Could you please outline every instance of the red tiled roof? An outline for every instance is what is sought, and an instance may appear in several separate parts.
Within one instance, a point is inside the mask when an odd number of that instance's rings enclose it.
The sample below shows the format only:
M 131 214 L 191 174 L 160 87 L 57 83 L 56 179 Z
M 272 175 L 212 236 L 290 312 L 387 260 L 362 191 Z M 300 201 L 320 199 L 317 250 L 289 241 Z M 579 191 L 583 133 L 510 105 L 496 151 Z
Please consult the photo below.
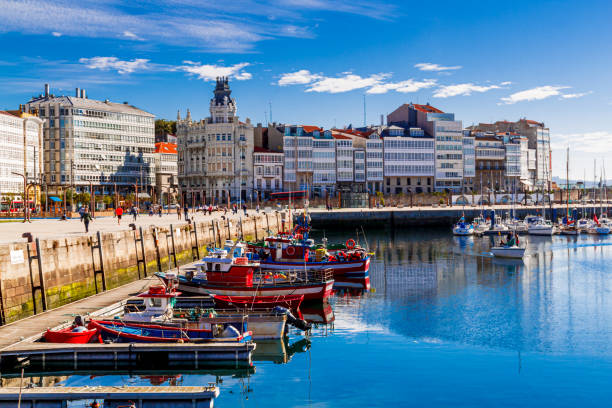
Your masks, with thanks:
M 163 142 L 157 142 L 159 143 L 155 143 L 155 153 L 177 154 L 177 145 L 173 143 Z
M 335 139 L 346 139 L 351 140 L 351 138 L 347 136 L 340 134 L 341 133 L 332 132 L 332 137 Z
M 530 124 L 541 125 L 541 123 L 533 120 L 526 120 L 526 122 Z
M 319 130 L 317 131 L 322 131 L 322 129 L 316 126 L 304 125 L 302 127 L 305 132 L 309 133 Z
M 425 105 L 413 104 L 413 107 L 417 110 L 427 113 L 444 113 L 444 112 L 430 105 Z

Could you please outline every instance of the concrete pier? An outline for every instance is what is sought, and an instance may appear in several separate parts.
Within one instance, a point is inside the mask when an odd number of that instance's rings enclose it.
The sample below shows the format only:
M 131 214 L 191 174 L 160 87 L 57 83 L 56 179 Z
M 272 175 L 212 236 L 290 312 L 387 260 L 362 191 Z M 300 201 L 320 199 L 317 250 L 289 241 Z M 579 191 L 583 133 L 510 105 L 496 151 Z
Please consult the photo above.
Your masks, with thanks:
M 12 242 L 0 244 L 0 326 L 143 278 L 159 271 L 166 271 L 191 262 L 203 256 L 208 245 L 222 245 L 226 239 L 235 239 L 241 236 L 247 239 L 261 239 L 269 233 L 274 233 L 290 223 L 290 218 L 286 212 L 271 211 L 257 213 L 251 210 L 246 217 L 241 211 L 236 216 L 219 212 L 208 215 L 200 213 L 191 217 L 192 223 L 177 220 L 177 215 L 161 217 L 140 216 L 131 230 L 128 220 L 124 218 L 120 226 L 114 218 L 95 219 L 91 226 L 99 229 L 94 233 L 75 232 L 75 228 L 85 230 L 80 221 L 37 220 L 25 224 L 9 222 L 0 224 L 0 241 L 12 236 Z M 32 232 L 32 241 L 28 243 L 16 231 Z
M 313 209 L 309 211 L 313 228 L 322 229 L 328 229 L 334 227 L 344 227 L 353 229 L 360 226 L 369 227 L 402 226 L 451 226 L 464 214 L 469 221 L 478 216 L 484 211 L 489 215 L 492 207 L 481 207 L 456 205 L 451 207 L 395 207 L 371 208 L 358 208 L 336 209 L 329 211 L 322 209 Z M 542 214 L 542 207 L 518 205 L 514 207 L 507 205 L 498 205 L 493 208 L 497 215 L 503 216 L 513 210 L 516 217 L 522 218 L 528 215 Z M 565 213 L 566 209 L 565 205 L 555 204 L 552 208 L 557 217 L 562 217 Z M 594 206 L 571 205 L 570 210 L 576 208 L 580 212 L 586 210 L 590 214 Z M 550 219 L 550 208 L 546 206 L 546 216 Z M 595 210 L 599 213 L 600 209 L 596 206 Z

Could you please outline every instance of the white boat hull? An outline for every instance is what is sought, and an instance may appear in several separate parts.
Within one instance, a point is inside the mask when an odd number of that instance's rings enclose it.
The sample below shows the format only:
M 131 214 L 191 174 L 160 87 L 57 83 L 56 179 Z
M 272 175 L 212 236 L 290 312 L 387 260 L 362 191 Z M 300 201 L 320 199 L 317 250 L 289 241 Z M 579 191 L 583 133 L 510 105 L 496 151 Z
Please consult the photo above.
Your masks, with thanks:
M 528 231 L 529 235 L 548 236 L 552 236 L 554 231 L 552 226 L 550 227 L 542 227 L 536 228 L 530 227 Z
M 491 252 L 494 256 L 502 258 L 507 258 L 518 259 L 523 258 L 525 252 L 525 248 L 517 247 L 508 247 L 510 248 L 502 247 L 491 247 Z

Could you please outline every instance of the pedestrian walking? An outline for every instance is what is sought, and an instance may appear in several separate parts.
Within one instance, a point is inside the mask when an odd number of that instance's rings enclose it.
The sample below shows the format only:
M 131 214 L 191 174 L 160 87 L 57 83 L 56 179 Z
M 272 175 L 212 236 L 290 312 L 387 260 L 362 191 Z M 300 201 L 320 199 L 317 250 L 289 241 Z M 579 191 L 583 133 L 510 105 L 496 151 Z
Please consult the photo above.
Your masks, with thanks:
M 80 221 L 83 222 L 83 219 L 85 211 L 85 207 L 81 206 L 78 211 L 80 215 Z
M 162 216 L 162 208 L 161 204 L 158 208 L 158 214 L 161 219 Z
M 133 221 L 135 222 L 137 218 L 138 212 L 137 208 L 135 207 L 137 206 L 132 206 L 131 211 L 133 217 Z
M 243 203 L 242 208 L 244 212 L 245 217 L 247 214 L 247 207 L 246 203 Z
M 118 206 L 115 210 L 115 214 L 117 218 L 118 222 L 118 225 L 120 225 L 121 220 L 123 213 L 123 208 L 120 206 Z
M 177 205 L 176 209 L 178 218 L 180 221 L 181 217 L 181 207 Z
M 260 209 L 260 205 L 258 204 L 257 203 L 256 209 L 256 213 L 259 213 Z
M 89 223 L 93 220 L 92 217 L 87 208 L 86 207 L 84 213 L 83 211 L 82 219 L 85 226 L 86 233 L 88 233 Z
M 187 205 L 185 205 L 184 210 L 184 215 L 185 221 L 188 221 L 189 219 L 189 210 Z

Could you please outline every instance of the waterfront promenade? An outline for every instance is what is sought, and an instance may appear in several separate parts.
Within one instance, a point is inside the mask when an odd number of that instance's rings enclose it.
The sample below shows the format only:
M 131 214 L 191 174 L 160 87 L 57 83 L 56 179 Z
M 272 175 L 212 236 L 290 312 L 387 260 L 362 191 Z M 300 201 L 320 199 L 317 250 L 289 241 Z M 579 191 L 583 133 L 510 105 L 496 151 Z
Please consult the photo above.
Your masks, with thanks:
M 56 219 L 34 219 L 30 222 L 23 223 L 22 219 L 0 222 L 0 244 L 13 242 L 26 241 L 21 237 L 24 232 L 29 232 L 35 237 L 42 239 L 50 239 L 86 235 L 85 227 L 78 216 L 64 221 Z M 161 227 L 178 226 L 187 224 L 182 213 L 180 220 L 176 213 L 150 216 L 146 214 L 140 214 L 134 222 L 132 215 L 124 215 L 119 225 L 115 217 L 97 217 L 89 224 L 89 234 L 94 234 L 98 231 L 103 232 L 111 232 L 126 231 L 130 229 L 129 225 L 133 223 L 138 227 L 147 228 L 151 226 Z M 225 214 L 221 212 L 214 212 L 210 215 L 197 212 L 188 216 L 197 223 L 220 219 Z M 231 220 L 237 221 L 245 216 L 241 209 L 236 215 L 228 211 L 225 217 Z M 248 210 L 249 216 L 256 214 L 255 210 Z

